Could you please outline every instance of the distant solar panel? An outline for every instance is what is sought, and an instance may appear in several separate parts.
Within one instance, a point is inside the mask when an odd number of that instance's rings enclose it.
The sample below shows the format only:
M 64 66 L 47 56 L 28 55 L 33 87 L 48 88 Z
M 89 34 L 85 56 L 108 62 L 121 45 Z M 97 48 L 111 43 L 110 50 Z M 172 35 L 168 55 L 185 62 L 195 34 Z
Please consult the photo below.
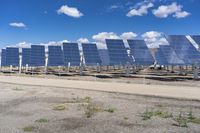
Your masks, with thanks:
M 6 66 L 10 66 L 11 65 L 16 67 L 19 66 L 19 48 L 15 48 L 9 47 L 7 48 L 6 49 Z
M 80 51 L 79 53 L 78 43 L 63 43 L 63 49 L 64 65 L 67 66 L 68 66 L 68 63 L 70 63 L 70 66 L 80 66 Z
M 96 44 L 85 43 L 83 44 L 82 45 L 83 51 L 85 62 L 85 64 L 89 66 L 89 65 L 93 65 L 91 66 L 96 65 L 99 64 L 100 66 L 102 62 L 100 58 L 98 50 Z
M 6 66 L 6 49 L 2 49 L 1 54 L 1 66 Z
M 185 64 L 184 61 L 179 58 L 176 53 L 170 46 L 171 45 L 161 45 L 160 48 L 162 52 L 165 57 L 165 58 L 167 61 L 169 65 L 184 65 Z
M 45 47 L 41 45 L 31 45 L 31 50 L 30 61 L 30 65 L 33 66 L 45 66 Z
M 106 43 L 108 50 L 109 57 L 110 61 L 110 65 L 127 65 L 125 64 L 130 63 L 130 59 L 129 59 L 127 51 L 124 45 L 123 40 L 117 39 L 106 39 Z
M 154 64 L 154 60 L 153 57 L 150 52 L 144 40 L 128 40 L 128 43 L 130 47 L 131 51 L 131 55 L 133 55 L 135 62 L 133 62 L 137 65 L 150 65 Z
M 109 62 L 109 57 L 108 50 L 106 49 L 98 49 L 101 61 L 102 61 L 102 65 L 104 66 L 108 66 L 110 61 Z
M 30 61 L 31 49 L 29 48 L 22 48 L 22 66 L 30 65 Z
M 61 46 L 48 46 L 48 66 L 63 66 L 64 65 L 63 58 L 63 52 Z
M 171 36 L 167 36 L 167 38 L 166 38 L 170 45 L 174 50 L 179 58 L 184 61 L 185 64 L 187 65 L 191 65 L 195 63 L 200 63 L 200 54 L 196 49 L 186 37 L 187 36 L 181 35 L 169 35 Z
M 200 48 L 200 35 L 194 35 L 190 37 L 196 42 L 196 45 L 197 43 Z

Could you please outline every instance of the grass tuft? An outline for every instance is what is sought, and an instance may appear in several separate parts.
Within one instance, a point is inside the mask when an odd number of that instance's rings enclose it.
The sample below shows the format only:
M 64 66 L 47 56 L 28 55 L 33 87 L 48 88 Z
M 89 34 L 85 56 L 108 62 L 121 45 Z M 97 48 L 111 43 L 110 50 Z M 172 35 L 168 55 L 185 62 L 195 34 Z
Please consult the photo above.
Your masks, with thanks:
M 110 113 L 112 113 L 116 112 L 116 110 L 118 109 L 114 108 L 110 108 L 103 110 Z
M 88 117 L 86 118 L 91 118 L 94 114 L 98 112 L 102 112 L 103 111 L 102 108 L 99 107 L 91 104 L 88 104 L 86 108 L 85 115 Z
M 57 104 L 59 105 L 55 105 L 53 108 L 53 110 L 58 111 L 62 111 L 66 109 L 66 106 L 63 104 Z
M 26 126 L 28 127 L 24 127 L 23 130 L 25 132 L 31 132 L 35 130 L 37 128 L 33 126 Z
M 42 119 L 36 120 L 36 122 L 41 123 L 45 123 L 49 122 L 49 120 L 45 118 L 40 118 Z

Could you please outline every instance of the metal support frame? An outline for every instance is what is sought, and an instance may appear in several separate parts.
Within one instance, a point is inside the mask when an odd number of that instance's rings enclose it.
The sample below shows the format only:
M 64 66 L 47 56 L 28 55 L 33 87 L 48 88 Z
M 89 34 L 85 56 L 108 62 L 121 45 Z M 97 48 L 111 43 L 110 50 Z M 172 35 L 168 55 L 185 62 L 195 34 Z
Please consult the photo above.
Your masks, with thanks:
M 199 78 L 199 74 L 198 76 L 199 70 L 199 68 L 197 64 L 195 63 L 194 63 L 193 76 L 194 80 L 198 80 Z

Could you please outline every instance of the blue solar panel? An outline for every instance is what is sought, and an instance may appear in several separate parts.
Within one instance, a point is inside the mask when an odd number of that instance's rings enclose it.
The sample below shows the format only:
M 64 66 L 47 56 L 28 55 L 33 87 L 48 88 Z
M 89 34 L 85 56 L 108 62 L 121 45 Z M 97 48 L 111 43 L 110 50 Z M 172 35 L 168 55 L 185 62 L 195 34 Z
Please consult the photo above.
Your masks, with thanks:
M 133 62 L 137 65 L 150 65 L 154 64 L 154 60 L 153 57 L 150 52 L 144 40 L 128 40 L 128 43 L 130 47 L 131 51 L 131 55 L 133 55 L 135 62 Z
M 30 59 L 31 49 L 29 48 L 22 48 L 22 66 L 30 65 Z
M 30 64 L 32 66 L 45 66 L 45 47 L 41 45 L 31 45 L 31 49 Z
M 64 65 L 63 58 L 63 52 L 61 46 L 48 46 L 48 66 L 63 66 Z
M 166 38 L 170 45 L 175 51 L 178 57 L 182 60 L 183 60 L 186 65 L 191 65 L 195 63 L 200 63 L 200 54 L 196 49 L 186 37 L 187 36 L 181 35 L 171 35 Z
M 200 46 L 200 35 L 194 35 L 190 37 L 198 44 L 199 48 Z
M 6 66 L 6 49 L 2 49 L 1 56 L 1 66 Z
M 8 47 L 10 48 L 6 48 L 6 66 L 10 66 L 11 65 L 17 67 L 15 66 L 19 66 L 19 48 L 14 48 Z
M 170 45 L 161 45 L 160 48 L 167 61 L 169 65 L 184 65 L 185 64 L 184 61 L 179 58 L 176 53 L 171 47 Z
M 129 59 L 127 51 L 124 45 L 123 40 L 118 39 L 112 40 L 114 39 L 106 39 L 106 43 L 108 50 L 109 55 L 110 65 L 125 65 L 130 62 L 130 59 Z
M 68 66 L 68 64 L 69 62 L 71 66 L 80 66 L 80 54 L 78 46 L 78 43 L 63 43 L 63 49 L 64 61 L 64 65 L 67 66 Z
M 98 50 L 96 44 L 84 43 L 83 45 L 82 43 L 83 52 L 86 66 L 87 65 L 95 65 L 99 64 L 99 66 L 102 62 L 100 58 Z
M 158 48 L 155 54 L 155 56 L 156 64 L 161 65 L 170 65 L 168 62 L 168 61 L 165 56 L 163 52 L 160 48 Z
M 100 58 L 102 62 L 103 67 L 104 66 L 108 66 L 110 61 L 109 62 L 109 57 L 108 50 L 106 49 L 101 49 L 97 50 L 99 51 Z

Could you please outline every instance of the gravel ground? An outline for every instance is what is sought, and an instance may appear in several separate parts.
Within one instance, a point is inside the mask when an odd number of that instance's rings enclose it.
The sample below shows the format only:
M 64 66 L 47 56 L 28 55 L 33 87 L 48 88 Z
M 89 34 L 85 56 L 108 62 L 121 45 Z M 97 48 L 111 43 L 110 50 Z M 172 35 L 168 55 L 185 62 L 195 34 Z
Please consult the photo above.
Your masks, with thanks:
M 196 133 L 200 132 L 200 125 L 199 121 L 200 115 L 200 101 L 185 100 L 154 97 L 122 94 L 118 93 L 111 93 L 94 91 L 82 90 L 70 88 L 65 88 L 29 86 L 0 83 L 0 133 L 21 133 L 25 132 L 42 133 L 135 133 L 164 133 L 168 132 L 173 133 Z M 189 118 L 192 116 L 197 122 L 191 122 Z

